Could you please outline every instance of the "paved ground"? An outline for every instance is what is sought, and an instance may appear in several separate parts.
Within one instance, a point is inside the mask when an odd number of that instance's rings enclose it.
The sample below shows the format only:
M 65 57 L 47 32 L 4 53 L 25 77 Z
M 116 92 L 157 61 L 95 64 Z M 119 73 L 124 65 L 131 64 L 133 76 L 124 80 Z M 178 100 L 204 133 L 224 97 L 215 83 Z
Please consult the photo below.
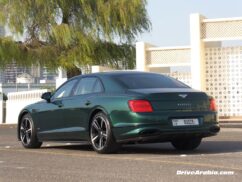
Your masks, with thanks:
M 100 155 L 93 152 L 90 146 L 86 144 L 74 144 L 72 145 L 64 143 L 60 144 L 54 143 L 45 143 L 41 149 L 28 150 L 23 148 L 20 143 L 16 140 L 16 128 L 13 126 L 0 126 L 0 182 L 43 181 L 82 181 L 106 181 L 133 181 L 137 182 L 144 181 L 187 181 L 185 182 L 194 181 L 241 181 L 242 177 L 242 129 L 222 129 L 222 132 L 217 136 L 205 139 L 201 145 L 196 151 L 187 153 L 179 152 L 175 151 L 170 144 L 157 144 L 124 146 L 122 150 L 117 154 L 107 155 Z M 224 172 L 233 171 L 234 175 L 202 175 L 206 173 Z M 176 175 L 182 171 L 201 173 L 201 175 Z

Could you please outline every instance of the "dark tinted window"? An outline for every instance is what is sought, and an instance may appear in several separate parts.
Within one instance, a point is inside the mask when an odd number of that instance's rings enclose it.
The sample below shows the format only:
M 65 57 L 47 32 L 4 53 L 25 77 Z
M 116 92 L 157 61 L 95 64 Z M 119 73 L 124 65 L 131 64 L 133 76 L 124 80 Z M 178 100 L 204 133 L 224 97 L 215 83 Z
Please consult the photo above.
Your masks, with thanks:
M 72 90 L 74 86 L 77 81 L 76 79 L 74 80 L 72 80 L 68 82 L 59 88 L 55 93 L 53 97 L 53 99 L 67 97 L 70 95 Z
M 101 85 L 97 85 L 97 82 L 99 82 L 97 78 L 93 77 L 88 77 L 90 78 L 82 78 L 79 82 L 74 92 L 74 96 L 75 95 L 89 94 L 95 92 L 100 92 L 102 89 Z
M 115 80 L 116 80 L 120 83 L 125 87 L 129 89 L 137 89 L 156 88 L 187 88 L 189 87 L 181 82 L 169 77 L 161 75 L 155 74 L 128 74 L 126 75 L 120 75 L 114 76 Z

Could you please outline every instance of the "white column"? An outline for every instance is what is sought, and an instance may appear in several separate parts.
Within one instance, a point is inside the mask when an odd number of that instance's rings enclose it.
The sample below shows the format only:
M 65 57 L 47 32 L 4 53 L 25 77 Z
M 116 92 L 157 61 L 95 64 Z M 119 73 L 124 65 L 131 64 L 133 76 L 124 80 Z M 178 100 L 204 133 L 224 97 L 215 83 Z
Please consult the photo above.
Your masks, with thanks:
M 203 41 L 202 40 L 201 30 L 202 20 L 204 17 L 198 14 L 191 14 L 190 17 L 190 32 L 191 52 L 191 69 L 192 83 L 192 87 L 196 89 L 205 91 L 205 65 L 204 54 L 205 46 Z
M 141 71 L 148 71 L 146 63 L 146 43 L 144 42 L 137 42 L 136 45 L 136 70 Z

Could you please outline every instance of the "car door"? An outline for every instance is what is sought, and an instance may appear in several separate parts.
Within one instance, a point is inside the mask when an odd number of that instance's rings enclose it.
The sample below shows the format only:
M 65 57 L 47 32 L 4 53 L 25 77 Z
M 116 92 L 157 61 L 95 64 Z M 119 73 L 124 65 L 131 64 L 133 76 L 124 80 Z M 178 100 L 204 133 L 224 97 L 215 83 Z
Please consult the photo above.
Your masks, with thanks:
M 92 99 L 99 93 L 103 91 L 103 89 L 102 85 L 100 81 L 97 77 L 83 77 L 77 84 L 73 92 L 73 93 L 72 97 L 66 98 L 63 102 L 65 109 L 62 113 L 63 113 L 63 118 L 65 125 L 68 125 L 70 129 L 70 133 L 69 134 L 65 136 L 69 138 L 67 139 L 74 140 L 87 139 L 88 135 L 88 129 L 87 129 L 89 118 L 89 114 L 93 106 L 91 102 Z
M 46 102 L 41 108 L 42 108 L 42 110 L 38 112 L 38 116 L 37 117 L 39 122 L 38 123 L 38 134 L 40 139 L 45 140 L 61 140 L 65 138 L 65 135 L 68 131 L 68 125 L 64 122 L 63 117 L 64 117 L 63 112 L 65 109 L 63 102 L 64 100 L 69 98 L 71 96 L 73 89 L 77 82 L 77 79 L 72 79 L 61 86 L 53 95 L 50 102 Z

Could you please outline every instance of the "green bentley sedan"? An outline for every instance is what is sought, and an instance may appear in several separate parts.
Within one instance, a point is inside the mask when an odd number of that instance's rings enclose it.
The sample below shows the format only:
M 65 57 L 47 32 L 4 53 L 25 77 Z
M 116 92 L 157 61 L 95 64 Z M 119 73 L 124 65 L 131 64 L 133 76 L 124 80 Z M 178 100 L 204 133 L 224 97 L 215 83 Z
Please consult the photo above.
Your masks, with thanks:
M 68 141 L 72 142 L 89 141 L 95 151 L 99 153 L 111 153 L 117 151 L 122 144 L 146 143 L 157 142 L 170 142 L 177 150 L 191 150 L 195 149 L 200 145 L 202 138 L 216 135 L 220 129 L 218 121 L 215 100 L 203 92 L 195 90 L 177 80 L 167 76 L 159 74 L 133 71 L 122 71 L 118 72 L 109 72 L 84 75 L 77 76 L 70 79 L 61 86 L 53 93 L 47 92 L 42 95 L 42 101 L 28 106 L 21 111 L 19 115 L 17 131 L 19 140 L 25 148 L 38 148 L 46 141 Z

